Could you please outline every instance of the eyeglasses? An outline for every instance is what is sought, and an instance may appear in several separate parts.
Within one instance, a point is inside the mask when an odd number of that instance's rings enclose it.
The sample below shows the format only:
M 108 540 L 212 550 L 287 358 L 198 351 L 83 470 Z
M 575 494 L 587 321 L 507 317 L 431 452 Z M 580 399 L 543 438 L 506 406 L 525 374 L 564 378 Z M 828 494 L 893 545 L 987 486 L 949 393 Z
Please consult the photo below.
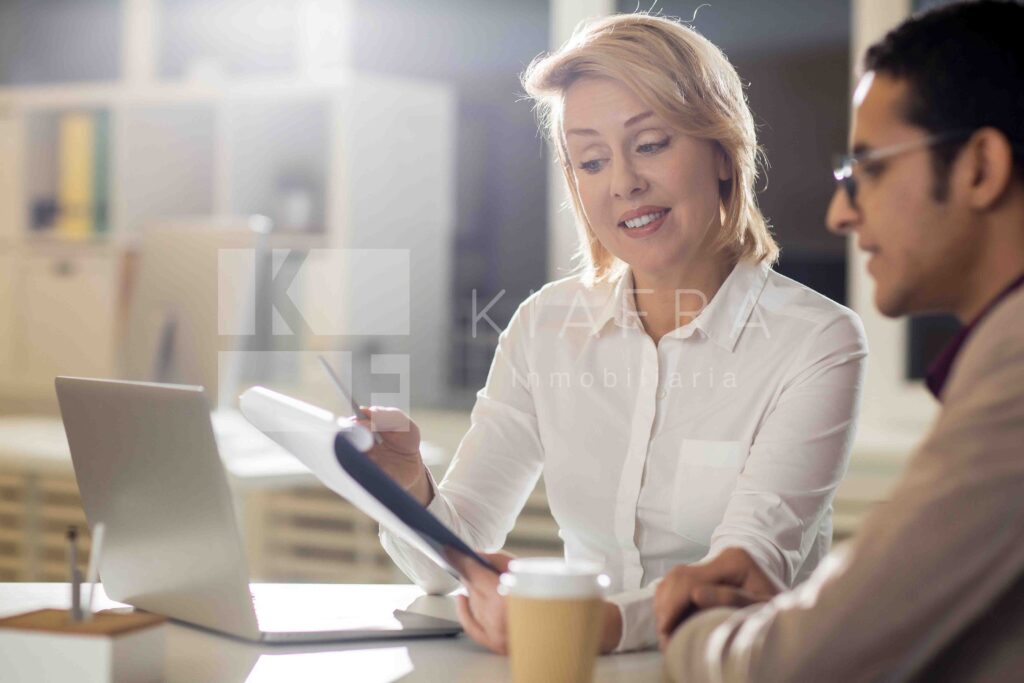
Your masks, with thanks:
M 904 143 L 860 152 L 836 156 L 833 165 L 833 176 L 839 186 L 844 189 L 851 205 L 856 207 L 856 201 L 858 185 L 854 172 L 854 168 L 863 163 L 890 158 L 917 149 L 931 147 L 946 142 L 970 136 L 974 131 L 957 130 L 940 133 Z

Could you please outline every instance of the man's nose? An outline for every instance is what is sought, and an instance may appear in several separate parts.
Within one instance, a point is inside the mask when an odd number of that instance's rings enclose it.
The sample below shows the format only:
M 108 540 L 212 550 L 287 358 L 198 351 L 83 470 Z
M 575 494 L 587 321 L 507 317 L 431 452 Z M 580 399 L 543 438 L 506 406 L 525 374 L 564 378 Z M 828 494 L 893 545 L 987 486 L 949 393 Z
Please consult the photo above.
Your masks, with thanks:
M 837 187 L 834 192 L 826 214 L 826 226 L 829 231 L 838 235 L 847 235 L 856 229 L 859 218 L 859 212 L 850 202 L 847 192 L 841 187 Z

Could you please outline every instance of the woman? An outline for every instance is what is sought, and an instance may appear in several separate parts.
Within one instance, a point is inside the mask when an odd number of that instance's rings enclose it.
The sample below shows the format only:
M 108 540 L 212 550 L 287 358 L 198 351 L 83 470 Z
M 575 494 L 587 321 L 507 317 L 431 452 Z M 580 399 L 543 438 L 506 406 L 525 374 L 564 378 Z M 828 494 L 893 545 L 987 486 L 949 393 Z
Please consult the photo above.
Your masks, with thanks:
M 418 454 L 419 431 L 389 432 L 370 456 L 475 548 L 499 549 L 543 470 L 549 503 L 569 558 L 600 560 L 613 581 L 601 649 L 606 652 L 653 646 L 657 641 L 651 602 L 655 581 L 677 564 L 725 562 L 731 575 L 751 577 L 746 587 L 765 590 L 794 584 L 809 574 L 831 543 L 831 500 L 846 468 L 866 352 L 861 324 L 853 312 L 770 270 L 779 251 L 753 198 L 758 153 L 752 119 L 738 76 L 723 54 L 695 31 L 669 19 L 630 13 L 586 23 L 561 50 L 534 60 L 523 83 L 542 111 L 571 193 L 580 239 L 581 272 L 547 286 L 521 306 L 500 339 L 487 382 L 473 410 L 472 423 L 441 485 L 434 485 Z M 459 608 L 467 633 L 496 651 L 504 650 L 503 601 L 493 593 L 493 577 L 483 577 Z M 405 573 L 430 592 L 456 588 L 449 576 L 383 528 L 383 545 Z M 374 408 L 377 429 L 395 428 L 404 415 Z

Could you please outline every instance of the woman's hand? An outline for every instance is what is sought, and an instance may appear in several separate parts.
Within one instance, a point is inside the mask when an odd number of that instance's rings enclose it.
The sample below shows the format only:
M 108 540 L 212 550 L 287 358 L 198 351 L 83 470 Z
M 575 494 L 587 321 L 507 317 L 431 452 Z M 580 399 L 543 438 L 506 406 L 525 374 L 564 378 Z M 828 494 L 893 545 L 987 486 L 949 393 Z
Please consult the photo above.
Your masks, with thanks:
M 467 590 L 467 595 L 457 597 L 457 609 L 460 622 L 464 630 L 474 641 L 496 653 L 504 655 L 508 652 L 507 633 L 507 615 L 505 598 L 498 593 L 499 575 L 492 572 L 465 555 L 449 550 L 448 557 L 464 577 L 462 581 Z M 514 557 L 506 553 L 480 554 L 501 572 L 507 571 L 509 563 Z
M 770 599 L 781 590 L 761 569 L 745 550 L 738 548 L 727 548 L 708 563 L 676 566 L 668 573 L 657 586 L 654 603 L 660 647 L 664 649 L 676 627 L 695 611 L 720 606 L 741 607 Z
M 432 498 L 432 491 L 420 452 L 420 433 L 416 424 L 404 413 L 399 409 L 382 407 L 366 407 L 362 408 L 369 418 L 357 414 L 356 423 L 379 434 L 381 438 L 381 443 L 376 444 L 365 454 L 377 465 L 424 506 L 428 505 Z
M 463 575 L 463 583 L 467 589 L 467 595 L 457 597 L 457 608 L 460 621 L 465 631 L 474 641 L 498 654 L 508 654 L 507 610 L 505 598 L 497 592 L 498 576 L 461 553 L 450 551 L 447 556 Z M 612 652 L 620 640 L 622 628 L 621 615 L 617 606 L 605 601 L 603 613 L 603 626 L 600 646 L 602 653 Z M 501 572 L 507 571 L 509 562 L 515 558 L 507 553 L 480 554 Z

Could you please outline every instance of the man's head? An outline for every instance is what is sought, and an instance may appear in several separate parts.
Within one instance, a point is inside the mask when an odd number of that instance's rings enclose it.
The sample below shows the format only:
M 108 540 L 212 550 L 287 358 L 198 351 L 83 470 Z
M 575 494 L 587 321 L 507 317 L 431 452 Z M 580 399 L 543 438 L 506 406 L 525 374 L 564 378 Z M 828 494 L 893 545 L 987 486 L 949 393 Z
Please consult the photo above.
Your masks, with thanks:
M 1024 43 L 1019 36 L 1024 25 L 1024 4 L 982 1 L 945 7 L 910 19 L 868 50 L 864 64 L 865 75 L 856 90 L 851 138 L 852 154 L 837 170 L 837 177 L 848 177 L 833 198 L 828 217 L 830 230 L 855 233 L 860 247 L 871 255 L 868 268 L 876 283 L 875 304 L 888 316 L 939 310 L 969 315 L 989 288 L 982 281 L 994 266 L 1013 270 L 1001 245 L 1009 239 L 1024 245 Z

